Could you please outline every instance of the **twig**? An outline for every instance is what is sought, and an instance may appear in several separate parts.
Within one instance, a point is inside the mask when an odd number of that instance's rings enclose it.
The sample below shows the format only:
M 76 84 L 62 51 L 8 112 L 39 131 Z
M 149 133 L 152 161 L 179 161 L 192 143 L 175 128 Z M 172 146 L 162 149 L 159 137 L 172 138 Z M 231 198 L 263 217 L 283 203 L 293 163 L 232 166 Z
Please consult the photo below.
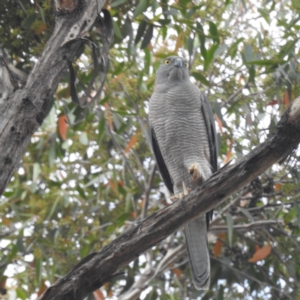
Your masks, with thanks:
M 281 206 L 292 206 L 296 203 L 300 204 L 300 201 L 288 201 L 290 202 L 273 203 L 269 203 L 265 205 L 258 207 L 248 208 L 249 213 L 250 212 L 254 212 L 270 208 Z
M 249 79 L 244 85 L 229 97 L 227 99 L 225 102 L 227 103 L 231 103 L 243 90 L 243 89 L 247 88 L 249 84 Z
M 281 221 L 273 220 L 263 220 L 259 221 L 253 222 L 246 224 L 232 226 L 236 230 L 244 231 L 245 229 L 246 231 L 251 229 L 254 228 L 260 227 L 271 226 L 275 224 L 279 224 L 277 223 Z M 225 226 L 211 226 L 209 229 L 209 231 L 214 233 L 225 232 L 228 230 L 228 227 L 224 225 Z
M 211 223 L 211 226 L 216 223 L 221 219 L 222 219 L 223 214 L 230 209 L 230 207 L 234 205 L 234 204 L 242 199 L 242 195 L 241 194 L 232 200 L 226 205 L 218 212 L 217 216 L 215 216 Z M 245 190 L 247 191 L 243 191 L 243 195 L 244 194 L 248 193 L 249 189 L 249 187 Z
M 175 248 L 170 248 L 165 255 L 157 265 L 155 268 L 149 264 L 148 266 L 140 277 L 132 286 L 127 292 L 119 296 L 118 300 L 133 300 L 137 299 L 142 291 L 148 286 L 149 282 L 159 274 L 167 269 L 171 265 L 175 263 L 179 258 L 185 254 L 186 250 L 185 245 L 181 244 Z

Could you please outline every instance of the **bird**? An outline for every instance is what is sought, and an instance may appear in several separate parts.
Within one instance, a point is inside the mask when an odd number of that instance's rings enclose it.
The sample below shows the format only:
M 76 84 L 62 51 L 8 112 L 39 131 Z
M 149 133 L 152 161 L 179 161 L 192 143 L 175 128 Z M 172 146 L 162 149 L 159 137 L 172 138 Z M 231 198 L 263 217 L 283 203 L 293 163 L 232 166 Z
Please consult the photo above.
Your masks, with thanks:
M 214 117 L 210 104 L 205 95 L 196 85 L 191 82 L 189 72 L 189 65 L 186 59 L 176 56 L 168 56 L 161 64 L 157 71 L 152 95 L 149 102 L 149 130 L 151 145 L 158 169 L 167 188 L 172 195 L 180 195 L 200 185 L 212 175 L 217 169 L 217 141 Z M 208 290 L 210 283 L 210 260 L 207 237 L 208 227 L 213 215 L 212 210 L 203 215 L 198 217 L 185 225 L 184 231 L 193 283 L 196 290 Z

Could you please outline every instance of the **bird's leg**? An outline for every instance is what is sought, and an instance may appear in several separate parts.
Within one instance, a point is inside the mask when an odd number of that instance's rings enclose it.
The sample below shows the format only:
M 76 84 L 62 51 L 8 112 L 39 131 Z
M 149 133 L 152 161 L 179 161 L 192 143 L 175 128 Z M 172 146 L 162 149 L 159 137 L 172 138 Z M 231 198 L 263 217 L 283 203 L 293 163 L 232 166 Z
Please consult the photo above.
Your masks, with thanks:
M 192 176 L 192 179 L 194 182 L 201 178 L 202 176 L 200 169 L 200 167 L 198 163 L 196 163 L 192 164 L 189 168 L 189 172 Z
M 189 190 L 186 186 L 185 182 L 183 181 L 182 180 L 183 191 L 183 195 L 187 195 L 189 193 L 191 189 L 189 187 Z
M 182 181 L 183 192 L 182 192 L 176 195 L 172 196 L 171 195 L 171 200 L 177 200 L 182 198 L 186 195 L 191 191 L 191 189 L 186 187 L 186 185 L 184 181 Z

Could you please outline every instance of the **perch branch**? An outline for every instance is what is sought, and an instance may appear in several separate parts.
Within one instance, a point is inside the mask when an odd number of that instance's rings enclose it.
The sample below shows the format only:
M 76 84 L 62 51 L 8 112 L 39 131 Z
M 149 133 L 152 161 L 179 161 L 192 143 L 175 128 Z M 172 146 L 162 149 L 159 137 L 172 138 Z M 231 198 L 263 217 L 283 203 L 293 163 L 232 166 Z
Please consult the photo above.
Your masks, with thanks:
M 297 148 L 300 141 L 300 97 L 298 97 L 284 114 L 271 135 L 261 144 L 233 165 L 228 164 L 216 172 L 203 185 L 192 191 L 182 199 L 154 213 L 135 226 L 131 228 L 97 253 L 92 253 L 75 266 L 67 275 L 54 283 L 39 299 L 44 300 L 57 299 L 82 299 L 89 293 L 111 280 L 114 274 L 121 268 L 177 230 L 186 223 L 217 206 L 229 196 L 250 182 L 272 165 L 288 155 Z

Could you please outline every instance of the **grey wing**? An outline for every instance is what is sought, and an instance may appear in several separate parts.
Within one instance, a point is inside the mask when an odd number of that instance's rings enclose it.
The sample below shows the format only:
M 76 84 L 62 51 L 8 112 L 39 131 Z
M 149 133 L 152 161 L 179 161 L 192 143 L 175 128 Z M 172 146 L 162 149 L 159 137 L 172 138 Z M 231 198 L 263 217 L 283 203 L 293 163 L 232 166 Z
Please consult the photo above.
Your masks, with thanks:
M 215 121 L 211 107 L 209 102 L 206 97 L 202 92 L 201 95 L 203 101 L 202 102 L 202 114 L 203 114 L 206 126 L 209 144 L 210 159 L 210 163 L 212 168 L 212 172 L 215 172 L 217 169 L 217 163 L 218 149 L 216 132 L 215 125 Z M 212 210 L 207 213 L 207 226 L 209 225 L 211 218 L 212 220 L 213 210 Z
M 155 128 L 150 127 L 150 138 L 152 146 L 152 148 L 156 161 L 157 165 L 163 180 L 169 191 L 173 194 L 174 194 L 174 192 L 173 183 L 170 175 L 162 155 L 160 150 L 159 146 L 154 129 Z

